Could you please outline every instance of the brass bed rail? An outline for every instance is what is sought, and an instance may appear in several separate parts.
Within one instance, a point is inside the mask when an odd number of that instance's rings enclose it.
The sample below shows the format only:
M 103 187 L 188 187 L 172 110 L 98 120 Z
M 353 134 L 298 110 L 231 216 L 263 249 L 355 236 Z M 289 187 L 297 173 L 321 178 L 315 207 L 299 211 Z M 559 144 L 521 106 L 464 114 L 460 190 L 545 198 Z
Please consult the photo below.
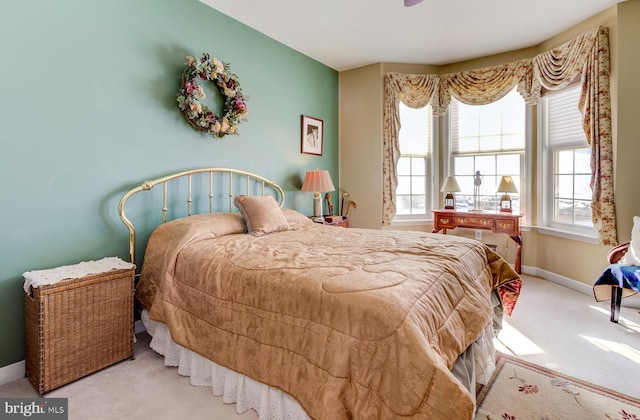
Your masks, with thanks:
M 208 174 L 209 192 L 208 196 L 209 206 L 209 213 L 213 213 L 215 208 L 214 203 L 214 181 L 226 174 L 228 178 L 228 211 L 233 212 L 233 196 L 239 194 L 234 192 L 234 181 L 246 182 L 245 195 L 251 195 L 252 187 L 258 186 L 261 190 L 261 194 L 265 195 L 267 186 L 275 194 L 275 198 L 281 207 L 284 205 L 285 194 L 282 188 L 273 181 L 258 175 L 245 171 L 227 168 L 200 168 L 171 174 L 151 181 L 145 181 L 139 186 L 128 191 L 120 200 L 118 210 L 119 216 L 129 231 L 129 247 L 130 261 L 135 264 L 135 252 L 136 234 L 134 224 L 126 217 L 125 208 L 128 199 L 139 192 L 152 190 L 156 186 L 161 184 L 163 188 L 162 213 L 162 223 L 167 222 L 168 205 L 168 182 L 187 177 L 187 191 L 186 204 L 187 216 L 191 216 L 193 199 L 192 194 L 192 179 L 193 175 Z

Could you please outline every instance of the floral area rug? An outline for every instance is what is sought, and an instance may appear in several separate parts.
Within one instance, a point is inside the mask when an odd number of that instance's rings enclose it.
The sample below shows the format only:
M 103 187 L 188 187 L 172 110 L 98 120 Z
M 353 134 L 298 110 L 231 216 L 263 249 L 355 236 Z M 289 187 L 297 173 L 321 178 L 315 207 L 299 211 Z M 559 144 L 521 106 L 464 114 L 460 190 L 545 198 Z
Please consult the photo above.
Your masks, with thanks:
M 567 376 L 552 371 L 512 357 L 500 354 L 497 358 L 496 369 L 489 383 L 480 390 L 477 397 L 477 407 L 476 420 L 526 420 L 553 419 L 572 420 L 577 419 L 640 420 L 640 400 Z

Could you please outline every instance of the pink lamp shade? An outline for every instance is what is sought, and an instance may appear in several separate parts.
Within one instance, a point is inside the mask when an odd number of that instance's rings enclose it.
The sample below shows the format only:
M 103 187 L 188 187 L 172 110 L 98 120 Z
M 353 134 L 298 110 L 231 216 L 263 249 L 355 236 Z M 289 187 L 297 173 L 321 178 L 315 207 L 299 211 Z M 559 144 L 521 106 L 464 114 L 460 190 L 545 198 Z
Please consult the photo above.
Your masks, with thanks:
M 328 171 L 326 170 L 312 170 L 306 172 L 301 191 L 306 192 L 314 192 L 314 214 L 312 219 L 317 222 L 322 222 L 324 219 L 322 209 L 322 204 L 320 196 L 320 192 L 334 191 L 335 189 Z
M 306 192 L 323 192 L 334 191 L 335 189 L 330 176 L 329 172 L 326 170 L 312 170 L 306 172 L 301 191 Z

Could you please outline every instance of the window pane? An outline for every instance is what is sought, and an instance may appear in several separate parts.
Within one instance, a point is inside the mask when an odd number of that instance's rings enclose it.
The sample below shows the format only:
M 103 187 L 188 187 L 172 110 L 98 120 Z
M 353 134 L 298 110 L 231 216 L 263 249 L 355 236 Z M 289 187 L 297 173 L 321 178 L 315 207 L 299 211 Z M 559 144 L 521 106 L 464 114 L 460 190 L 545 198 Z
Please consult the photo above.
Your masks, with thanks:
M 402 195 L 397 195 L 396 198 L 396 214 L 401 215 L 405 215 L 410 214 L 411 198 L 410 196 Z
M 477 156 L 475 159 L 475 172 L 480 171 L 481 175 L 495 175 L 496 161 L 496 155 L 490 155 L 488 156 Z
M 397 175 L 410 175 L 411 173 L 411 159 L 407 157 L 400 157 L 398 161 L 397 168 Z
M 480 193 L 484 195 L 496 195 L 498 185 L 497 178 L 499 177 L 486 175 L 481 178 L 482 183 L 480 187 Z
M 475 170 L 474 165 L 474 157 L 454 157 L 454 163 L 455 171 L 456 175 L 473 175 Z M 457 181 L 460 182 L 460 180 Z
M 590 187 L 590 183 L 591 175 L 575 175 L 575 183 L 574 198 L 577 199 L 590 200 L 592 196 L 592 191 Z
M 411 179 L 412 189 L 411 194 L 422 194 L 422 195 L 426 194 L 426 178 L 423 176 L 413 176 L 415 177 L 411 177 Z
M 591 174 L 590 162 L 591 154 L 590 150 L 585 148 L 586 149 L 575 149 L 575 173 Z
M 571 174 L 574 172 L 573 159 L 574 155 L 573 150 L 561 150 L 556 152 L 557 157 L 556 174 Z
M 411 177 L 407 176 L 398 176 L 398 185 L 396 190 L 396 194 L 398 195 L 403 194 L 410 194 L 411 192 Z
M 424 214 L 426 211 L 426 195 L 413 195 L 412 200 L 412 207 L 411 209 L 413 214 Z
M 576 200 L 574 213 L 575 217 L 574 223 L 584 226 L 593 226 L 592 215 L 592 210 L 590 202 Z
M 424 158 L 411 158 L 411 171 L 412 175 L 426 175 L 426 159 Z
M 565 223 L 569 224 L 573 223 L 573 204 L 572 200 L 555 200 L 555 214 L 554 221 L 560 223 Z
M 561 198 L 573 198 L 573 175 L 557 175 L 556 178 L 556 197 Z
M 508 154 L 510 155 L 499 155 L 496 157 L 497 161 L 497 173 L 506 175 L 519 174 L 520 168 L 520 155 Z M 517 182 L 516 185 L 520 185 Z
M 456 180 L 457 180 L 461 190 L 461 194 L 466 194 L 473 195 L 474 187 L 474 180 L 472 176 L 456 176 Z

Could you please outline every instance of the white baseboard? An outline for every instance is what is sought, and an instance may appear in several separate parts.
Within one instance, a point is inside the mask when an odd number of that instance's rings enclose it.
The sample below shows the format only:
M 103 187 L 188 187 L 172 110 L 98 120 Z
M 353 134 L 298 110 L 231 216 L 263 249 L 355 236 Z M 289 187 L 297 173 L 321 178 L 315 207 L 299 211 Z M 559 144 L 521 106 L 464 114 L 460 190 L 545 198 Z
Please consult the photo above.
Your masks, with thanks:
M 527 266 L 522 266 L 522 273 L 525 274 L 540 277 L 588 296 L 594 297 L 592 286 L 586 284 L 567 277 L 535 267 Z M 621 306 L 636 309 L 640 309 L 640 300 L 634 296 L 622 299 Z
M 26 373 L 25 365 L 25 361 L 23 360 L 0 368 L 0 385 L 2 385 L 24 377 Z

